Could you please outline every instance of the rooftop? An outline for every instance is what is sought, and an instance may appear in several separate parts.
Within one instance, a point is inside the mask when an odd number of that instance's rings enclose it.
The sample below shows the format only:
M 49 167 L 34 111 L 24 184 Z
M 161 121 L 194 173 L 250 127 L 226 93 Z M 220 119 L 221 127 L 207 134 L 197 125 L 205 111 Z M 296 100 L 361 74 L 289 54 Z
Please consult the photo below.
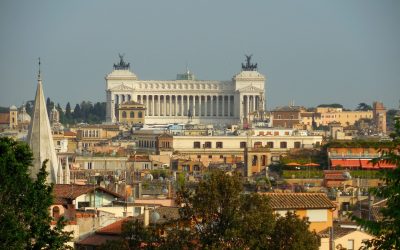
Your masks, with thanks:
M 319 209 L 324 208 L 328 209 L 335 208 L 335 206 L 324 193 L 263 193 L 270 198 L 269 202 L 271 207 L 275 210 L 284 209 Z
M 99 186 L 87 185 L 65 184 L 55 184 L 54 187 L 53 192 L 55 200 L 54 202 L 57 204 L 66 204 L 68 199 L 75 199 L 80 196 L 84 194 L 92 192 L 95 190 L 100 190 L 115 196 L 119 198 L 122 198 L 122 196 L 109 190 Z

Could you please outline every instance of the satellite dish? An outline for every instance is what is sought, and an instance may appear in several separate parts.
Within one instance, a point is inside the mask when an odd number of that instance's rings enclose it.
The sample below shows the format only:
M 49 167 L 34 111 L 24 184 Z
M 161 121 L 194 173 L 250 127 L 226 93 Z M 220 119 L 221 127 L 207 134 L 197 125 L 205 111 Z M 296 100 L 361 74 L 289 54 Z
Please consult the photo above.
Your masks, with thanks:
M 349 172 L 345 171 L 343 174 L 343 176 L 347 179 L 351 179 L 352 178 Z
M 146 174 L 145 177 L 146 180 L 152 181 L 153 179 L 153 175 L 151 174 Z

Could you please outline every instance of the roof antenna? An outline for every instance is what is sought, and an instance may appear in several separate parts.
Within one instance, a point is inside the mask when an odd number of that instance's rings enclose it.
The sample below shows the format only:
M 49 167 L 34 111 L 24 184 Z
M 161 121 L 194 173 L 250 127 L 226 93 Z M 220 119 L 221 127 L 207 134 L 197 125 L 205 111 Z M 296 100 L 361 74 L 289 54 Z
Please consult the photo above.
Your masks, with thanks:
M 189 76 L 190 72 L 188 67 L 188 63 L 186 61 L 186 72 Z

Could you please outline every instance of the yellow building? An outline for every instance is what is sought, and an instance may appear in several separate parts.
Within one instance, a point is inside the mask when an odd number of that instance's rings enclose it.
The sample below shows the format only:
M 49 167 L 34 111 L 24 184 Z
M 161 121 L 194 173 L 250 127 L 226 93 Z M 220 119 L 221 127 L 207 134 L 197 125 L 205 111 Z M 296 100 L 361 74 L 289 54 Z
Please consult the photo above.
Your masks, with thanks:
M 333 212 L 336 208 L 334 204 L 329 200 L 326 194 L 320 193 L 263 193 L 268 196 L 270 200 L 269 202 L 272 209 L 278 214 L 282 216 L 285 216 L 287 212 L 293 212 L 301 218 L 307 217 L 310 223 L 309 230 L 319 232 L 333 226 Z
M 101 143 L 105 144 L 120 133 L 119 125 L 89 125 L 85 124 L 83 125 L 79 125 L 75 127 L 69 128 L 72 132 L 76 133 L 76 140 L 78 144 L 78 149 L 84 148 L 87 149 L 91 148 L 96 145 Z
M 119 105 L 118 110 L 118 122 L 133 125 L 144 124 L 145 120 L 145 112 L 146 108 L 145 105 L 133 101 L 129 101 L 123 103 Z
M 336 108 L 318 107 L 316 111 L 316 112 L 321 114 L 321 124 L 323 125 L 327 125 L 330 123 L 334 122 L 338 122 L 343 126 L 345 126 L 354 125 L 356 121 L 367 118 L 368 119 L 373 119 L 373 112 L 372 110 L 368 111 L 343 111 L 342 108 Z
M 327 229 L 320 232 L 321 240 L 320 250 L 339 249 L 346 249 L 351 250 L 360 249 L 361 246 L 363 246 L 363 241 L 369 240 L 373 239 L 373 236 L 367 233 L 356 228 L 346 227 L 342 227 L 334 227 L 333 230 Z M 330 245 L 334 245 L 331 248 Z M 333 234 L 333 237 L 330 235 Z

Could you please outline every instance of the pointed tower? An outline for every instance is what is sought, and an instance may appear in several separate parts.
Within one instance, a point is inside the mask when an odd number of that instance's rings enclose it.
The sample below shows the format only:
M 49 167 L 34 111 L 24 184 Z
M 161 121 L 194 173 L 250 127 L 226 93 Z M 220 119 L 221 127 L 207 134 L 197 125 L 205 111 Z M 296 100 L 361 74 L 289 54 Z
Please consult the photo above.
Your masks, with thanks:
M 48 175 L 47 178 L 47 183 L 57 183 L 58 163 L 51 131 L 49 120 L 47 113 L 45 98 L 43 93 L 41 76 L 40 67 L 40 58 L 39 61 L 39 65 L 38 82 L 34 105 L 33 115 L 32 116 L 31 121 L 28 132 L 28 143 L 33 153 L 33 166 L 30 172 L 31 178 L 36 179 L 38 173 L 44 160 L 48 159 L 47 168 Z

